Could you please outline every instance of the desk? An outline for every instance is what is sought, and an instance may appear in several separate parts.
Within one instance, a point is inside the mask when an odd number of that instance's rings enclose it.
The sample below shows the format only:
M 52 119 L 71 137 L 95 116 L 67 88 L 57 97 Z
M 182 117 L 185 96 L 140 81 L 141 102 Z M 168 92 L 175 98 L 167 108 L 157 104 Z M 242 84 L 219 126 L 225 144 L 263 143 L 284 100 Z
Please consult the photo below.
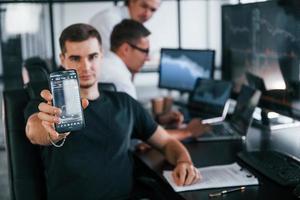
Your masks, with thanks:
M 236 153 L 243 150 L 252 151 L 250 150 L 269 149 L 273 149 L 280 150 L 293 155 L 300 154 L 300 133 L 299 128 L 281 130 L 273 133 L 255 128 L 251 128 L 245 141 L 230 141 L 208 142 L 188 142 L 184 143 L 190 153 L 196 167 L 201 167 L 213 165 L 229 164 L 236 161 L 242 166 L 246 166 L 236 157 Z M 272 200 L 276 199 L 280 200 L 295 199 L 290 188 L 285 188 L 280 186 L 259 174 L 252 171 L 259 179 L 260 185 L 247 187 L 244 192 L 235 192 L 219 198 L 212 198 L 215 199 L 246 200 Z M 151 150 L 144 153 L 138 153 L 138 156 L 151 168 L 160 174 L 161 174 L 163 169 L 171 169 L 171 166 L 167 163 L 159 152 L 155 150 Z M 208 190 L 201 190 L 179 193 L 187 200 L 209 199 L 207 194 L 221 190 L 223 189 L 210 189 Z

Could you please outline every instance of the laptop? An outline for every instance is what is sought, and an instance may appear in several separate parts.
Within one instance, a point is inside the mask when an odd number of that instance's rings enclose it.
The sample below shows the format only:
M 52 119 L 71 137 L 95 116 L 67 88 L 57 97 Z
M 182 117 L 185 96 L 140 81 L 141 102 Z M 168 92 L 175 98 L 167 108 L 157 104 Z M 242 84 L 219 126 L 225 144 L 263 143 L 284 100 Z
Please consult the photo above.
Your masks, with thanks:
M 248 86 L 243 85 L 241 89 L 240 93 L 238 97 L 235 109 L 230 119 L 219 123 L 215 123 L 210 126 L 212 126 L 212 130 L 196 139 L 199 141 L 208 141 L 225 140 L 244 139 L 251 124 L 253 118 L 252 116 L 261 96 L 261 92 Z
M 229 99 L 232 87 L 232 83 L 227 81 L 198 78 L 196 82 L 193 90 L 189 97 L 188 103 L 180 109 L 184 116 L 185 122 L 189 122 L 192 118 L 201 118 L 203 123 L 213 123 L 218 122 L 224 120 L 228 111 L 229 105 Z
M 263 91 L 261 92 L 265 92 L 266 91 L 266 87 L 264 81 L 261 77 L 255 75 L 249 72 L 246 72 L 246 78 L 249 85 L 250 86 L 254 88 Z

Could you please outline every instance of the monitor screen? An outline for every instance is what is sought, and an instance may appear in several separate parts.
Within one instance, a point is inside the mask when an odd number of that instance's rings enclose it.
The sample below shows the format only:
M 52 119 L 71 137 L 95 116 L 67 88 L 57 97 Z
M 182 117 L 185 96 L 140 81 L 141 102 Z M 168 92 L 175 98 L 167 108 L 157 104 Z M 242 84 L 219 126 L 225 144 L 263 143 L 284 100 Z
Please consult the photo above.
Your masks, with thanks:
M 184 92 L 189 92 L 193 90 L 195 82 L 198 77 L 205 78 L 212 78 L 214 66 L 214 56 L 215 52 L 212 50 L 199 50 L 177 49 L 161 49 L 161 54 L 159 70 L 159 88 L 172 89 Z
M 218 113 L 221 115 L 224 109 L 226 103 L 230 96 L 231 92 L 232 85 L 231 82 L 220 80 L 206 79 L 198 78 L 195 84 L 195 86 L 192 92 L 189 97 L 189 101 L 188 104 L 192 107 L 198 108 L 203 111 L 205 112 L 212 113 Z
M 238 95 L 242 84 L 247 84 L 253 86 L 257 89 L 265 90 L 260 101 L 260 106 L 294 117 L 300 118 L 300 94 L 299 96 L 300 64 L 300 4 L 298 0 L 281 0 L 277 1 L 271 1 L 256 3 L 232 5 L 222 6 L 222 72 L 223 79 L 233 81 L 234 83 L 233 92 Z
M 195 85 L 194 89 L 191 95 L 190 94 L 190 98 L 189 102 L 194 103 L 196 103 L 204 105 L 212 105 L 216 107 L 224 107 L 226 103 L 230 96 L 231 90 L 232 85 L 231 82 L 220 80 L 206 79 L 198 78 Z
M 236 106 L 231 118 L 232 122 L 234 122 L 230 124 L 235 127 L 240 133 L 242 133 L 246 134 L 248 129 L 251 124 L 252 120 L 252 116 L 261 96 L 261 92 L 248 86 L 242 84 L 240 93 L 238 96 Z

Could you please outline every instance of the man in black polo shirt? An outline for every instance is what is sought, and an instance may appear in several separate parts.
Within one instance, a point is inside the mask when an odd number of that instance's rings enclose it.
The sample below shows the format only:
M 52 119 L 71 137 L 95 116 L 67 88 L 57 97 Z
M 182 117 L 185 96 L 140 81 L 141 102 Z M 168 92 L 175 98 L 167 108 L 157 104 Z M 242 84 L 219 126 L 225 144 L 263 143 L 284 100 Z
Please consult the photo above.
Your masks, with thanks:
M 62 66 L 66 69 L 76 69 L 80 82 L 80 91 L 83 103 L 86 126 L 83 130 L 58 135 L 54 128 L 54 123 L 58 123 L 60 110 L 51 104 L 52 96 L 49 90 L 42 90 L 41 95 L 45 102 L 38 104 L 38 110 L 28 109 L 33 107 L 28 105 L 27 116 L 26 135 L 33 144 L 43 145 L 41 152 L 46 175 L 48 199 L 128 199 L 133 186 L 133 163 L 129 148 L 131 138 L 137 138 L 145 141 L 162 152 L 168 161 L 175 166 L 173 174 L 175 182 L 179 185 L 191 185 L 200 179 L 200 174 L 193 165 L 190 156 L 182 144 L 167 134 L 165 130 L 156 124 L 148 113 L 133 99 L 125 93 L 111 92 L 103 92 L 99 93 L 96 75 L 100 68 L 102 55 L 101 48 L 101 38 L 99 34 L 92 26 L 85 24 L 75 24 L 65 28 L 60 37 L 60 46 L 62 52 L 60 56 Z M 64 145 L 59 148 L 54 143 L 58 144 L 64 140 Z

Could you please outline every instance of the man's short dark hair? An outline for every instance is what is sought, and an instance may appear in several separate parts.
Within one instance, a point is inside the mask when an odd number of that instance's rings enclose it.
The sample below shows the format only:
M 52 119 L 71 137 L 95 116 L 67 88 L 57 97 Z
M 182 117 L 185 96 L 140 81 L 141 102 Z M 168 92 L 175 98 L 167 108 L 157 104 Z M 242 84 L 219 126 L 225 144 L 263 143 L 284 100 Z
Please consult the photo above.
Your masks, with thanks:
M 115 26 L 111 34 L 110 41 L 111 47 L 111 51 L 115 52 L 123 43 L 137 44 L 138 42 L 141 38 L 149 36 L 151 33 L 149 30 L 140 23 L 134 20 L 129 19 L 125 19 Z
M 60 36 L 59 41 L 62 54 L 63 53 L 67 52 L 66 51 L 65 45 L 66 41 L 77 42 L 81 42 L 93 37 L 97 39 L 99 43 L 100 47 L 102 44 L 102 40 L 100 35 L 98 31 L 92 26 L 87 24 L 82 23 L 78 23 L 69 26 L 63 30 Z
M 124 0 L 124 5 L 128 7 L 131 2 L 134 1 L 138 1 L 136 0 Z
M 127 6 L 129 5 L 129 1 L 131 0 L 124 0 L 124 5 Z

